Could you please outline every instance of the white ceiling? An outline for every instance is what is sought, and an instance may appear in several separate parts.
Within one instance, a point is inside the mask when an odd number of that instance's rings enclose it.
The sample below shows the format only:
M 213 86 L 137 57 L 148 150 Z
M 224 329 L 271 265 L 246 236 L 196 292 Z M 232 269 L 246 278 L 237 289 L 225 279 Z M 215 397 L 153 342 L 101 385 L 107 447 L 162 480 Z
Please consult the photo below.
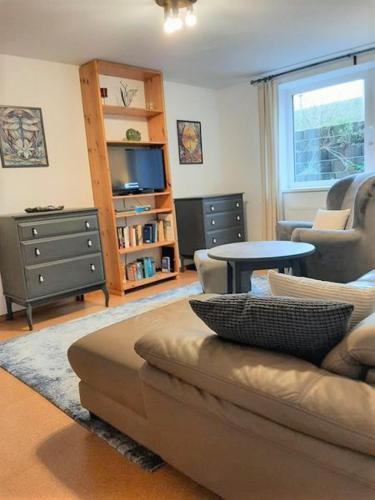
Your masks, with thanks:
M 367 46 L 375 42 L 375 0 L 198 0 L 196 6 L 198 25 L 192 29 L 185 29 L 171 35 L 165 35 L 162 30 L 163 12 L 152 0 L 0 0 L 0 53 L 78 64 L 94 58 L 100 58 L 164 70 L 167 80 L 214 88 L 221 88 L 247 79 L 251 76 L 358 47 Z

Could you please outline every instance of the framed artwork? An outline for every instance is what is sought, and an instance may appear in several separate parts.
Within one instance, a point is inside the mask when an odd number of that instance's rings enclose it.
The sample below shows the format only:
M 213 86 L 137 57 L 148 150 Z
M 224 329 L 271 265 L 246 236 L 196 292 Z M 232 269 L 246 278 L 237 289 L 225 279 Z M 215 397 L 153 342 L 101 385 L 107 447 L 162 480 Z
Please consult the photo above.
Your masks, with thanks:
M 180 164 L 203 164 L 202 136 L 201 131 L 201 122 L 181 120 L 177 120 L 178 147 L 179 149 L 179 160 Z
M 8 106 L 0 106 L 0 155 L 3 168 L 45 167 L 49 166 L 45 139 L 41 108 Z

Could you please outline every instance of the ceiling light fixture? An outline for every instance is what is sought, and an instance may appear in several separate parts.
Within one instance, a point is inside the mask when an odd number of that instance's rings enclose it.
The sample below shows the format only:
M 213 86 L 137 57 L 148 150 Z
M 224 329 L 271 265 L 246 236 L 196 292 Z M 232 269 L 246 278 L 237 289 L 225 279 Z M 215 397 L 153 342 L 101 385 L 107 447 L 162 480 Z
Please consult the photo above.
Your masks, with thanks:
M 175 32 L 182 28 L 184 22 L 187 27 L 192 27 L 196 25 L 197 21 L 196 15 L 194 14 L 193 5 L 198 0 L 155 0 L 156 4 L 164 9 L 164 31 L 168 34 Z

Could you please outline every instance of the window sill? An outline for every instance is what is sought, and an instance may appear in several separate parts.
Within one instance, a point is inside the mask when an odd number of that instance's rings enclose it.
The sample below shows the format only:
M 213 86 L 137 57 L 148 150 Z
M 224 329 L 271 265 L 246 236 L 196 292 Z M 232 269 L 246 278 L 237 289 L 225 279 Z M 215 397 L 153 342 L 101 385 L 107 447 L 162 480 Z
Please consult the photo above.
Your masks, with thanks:
M 328 187 L 318 187 L 290 188 L 281 189 L 282 194 L 294 193 L 305 192 L 327 192 L 329 191 L 331 186 L 326 186 Z

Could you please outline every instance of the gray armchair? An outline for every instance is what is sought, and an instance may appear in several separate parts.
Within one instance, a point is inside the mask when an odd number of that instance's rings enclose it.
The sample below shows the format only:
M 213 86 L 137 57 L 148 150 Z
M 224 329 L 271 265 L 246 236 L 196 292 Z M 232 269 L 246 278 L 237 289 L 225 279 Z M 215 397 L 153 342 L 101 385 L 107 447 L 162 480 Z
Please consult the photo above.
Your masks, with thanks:
M 345 230 L 312 230 L 312 223 L 296 221 L 279 221 L 276 229 L 277 239 L 310 243 L 316 246 L 316 253 L 306 258 L 306 273 L 308 277 L 317 279 L 344 283 L 355 280 L 362 275 L 375 268 L 375 173 L 366 173 L 347 177 L 336 182 L 329 191 L 327 197 L 327 210 L 337 210 L 351 208 L 351 213 Z

